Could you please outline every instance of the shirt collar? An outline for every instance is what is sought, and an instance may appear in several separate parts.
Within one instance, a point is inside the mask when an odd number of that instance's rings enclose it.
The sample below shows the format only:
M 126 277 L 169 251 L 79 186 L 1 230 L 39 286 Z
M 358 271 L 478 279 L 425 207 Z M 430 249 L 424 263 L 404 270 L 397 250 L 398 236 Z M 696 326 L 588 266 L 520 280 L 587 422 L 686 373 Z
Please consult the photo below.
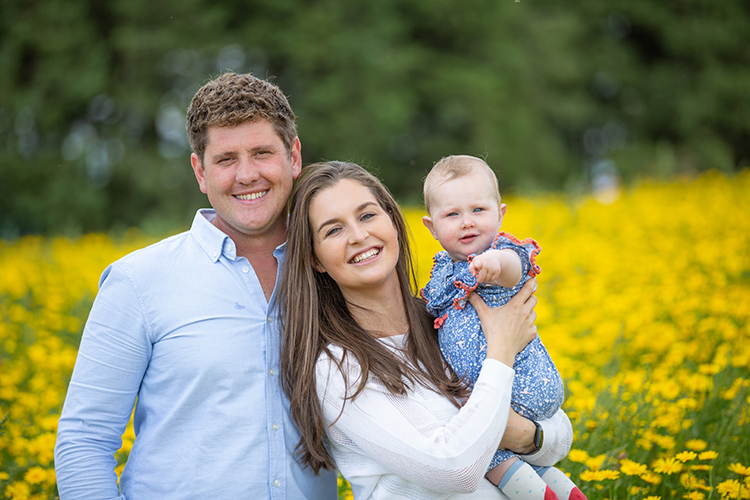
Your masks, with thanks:
M 235 244 L 231 238 L 213 224 L 216 217 L 216 213 L 214 209 L 199 209 L 195 216 L 190 231 L 193 236 L 213 262 L 217 262 L 222 254 L 232 260 L 236 259 L 236 248 Z M 274 254 L 277 258 L 283 257 L 285 249 L 286 241 L 275 249 Z
M 236 257 L 236 250 L 232 239 L 213 224 L 216 217 L 216 212 L 212 209 L 199 209 L 195 216 L 190 231 L 193 236 L 213 262 L 217 262 L 223 253 L 233 259 Z

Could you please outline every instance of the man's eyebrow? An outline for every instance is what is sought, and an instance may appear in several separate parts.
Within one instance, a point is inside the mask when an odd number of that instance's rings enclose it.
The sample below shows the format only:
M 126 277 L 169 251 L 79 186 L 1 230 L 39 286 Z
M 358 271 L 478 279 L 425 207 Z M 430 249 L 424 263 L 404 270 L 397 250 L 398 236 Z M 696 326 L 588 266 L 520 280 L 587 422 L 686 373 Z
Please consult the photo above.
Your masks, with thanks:
M 228 157 L 236 156 L 238 154 L 236 150 L 226 150 L 215 153 L 209 157 L 214 161 L 221 158 Z M 248 150 L 250 153 L 254 152 L 266 150 L 274 150 L 275 146 L 271 144 L 264 144 L 260 145 L 256 145 Z
M 377 203 L 373 201 L 367 201 L 356 207 L 354 211 L 358 212 L 366 208 L 371 205 L 377 205 Z M 322 228 L 326 226 L 334 223 L 338 221 L 337 217 L 332 218 L 320 224 L 317 230 L 318 232 L 322 230 Z

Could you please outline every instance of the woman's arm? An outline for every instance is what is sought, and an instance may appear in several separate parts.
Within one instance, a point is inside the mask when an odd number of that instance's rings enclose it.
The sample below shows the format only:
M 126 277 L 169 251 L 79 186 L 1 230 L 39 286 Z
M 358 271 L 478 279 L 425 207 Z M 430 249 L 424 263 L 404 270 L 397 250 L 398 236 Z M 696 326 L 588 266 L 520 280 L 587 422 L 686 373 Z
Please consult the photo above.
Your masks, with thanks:
M 561 409 L 550 418 L 539 422 L 543 438 L 540 449 L 536 449 L 535 441 L 536 425 L 530 420 L 518 414 L 511 409 L 508 418 L 505 433 L 501 442 L 501 447 L 525 455 L 524 460 L 534 465 L 551 466 L 566 456 L 572 444 L 573 438 L 572 426 L 566 414 Z M 470 295 L 469 299 L 477 312 L 488 340 L 488 357 L 490 353 L 489 344 L 491 337 L 488 333 L 493 333 L 509 324 L 527 325 L 527 334 L 536 335 L 536 326 L 532 324 L 536 317 L 534 310 L 537 300 L 532 294 L 536 287 L 535 280 L 528 280 L 516 296 L 504 306 L 497 308 L 489 308 L 477 294 Z
M 334 362 L 324 355 L 317 364 L 317 386 L 334 458 L 344 474 L 371 475 L 395 474 L 420 487 L 435 491 L 465 493 L 474 491 L 482 480 L 490 461 L 498 446 L 505 427 L 505 421 L 496 415 L 508 414 L 513 373 L 512 369 L 495 360 L 486 360 L 470 397 L 459 411 L 446 398 L 427 388 L 418 386 L 404 396 L 390 394 L 386 388 L 373 379 L 368 382 L 365 389 L 354 401 L 344 400 L 346 393 L 344 379 Z M 347 366 L 348 379 L 355 383 L 359 374 L 358 366 L 351 361 Z M 361 460 L 360 453 L 368 457 L 366 462 L 353 464 L 346 459 Z M 357 453 L 350 453 L 353 447 L 358 448 Z M 354 470 L 347 470 L 347 463 Z

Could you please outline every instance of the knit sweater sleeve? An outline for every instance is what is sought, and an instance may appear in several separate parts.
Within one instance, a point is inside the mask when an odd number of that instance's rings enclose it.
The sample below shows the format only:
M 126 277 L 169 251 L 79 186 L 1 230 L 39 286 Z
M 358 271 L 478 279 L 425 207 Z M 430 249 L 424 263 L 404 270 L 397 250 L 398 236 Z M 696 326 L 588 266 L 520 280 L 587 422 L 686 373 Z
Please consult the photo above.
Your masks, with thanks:
M 505 429 L 509 409 L 513 370 L 496 360 L 486 360 L 470 397 L 460 410 L 447 404 L 447 399 L 423 386 L 417 386 L 404 395 L 393 395 L 372 376 L 362 393 L 354 400 L 346 400 L 348 379 L 349 386 L 356 385 L 360 374 L 358 365 L 348 357 L 342 365 L 347 374 L 346 380 L 334 361 L 324 355 L 317 364 L 317 390 L 335 460 L 337 446 L 359 450 L 358 456 L 362 463 L 354 465 L 357 471 L 366 468 L 382 470 L 382 474 L 396 474 L 416 486 L 442 492 L 473 492 L 483 477 Z

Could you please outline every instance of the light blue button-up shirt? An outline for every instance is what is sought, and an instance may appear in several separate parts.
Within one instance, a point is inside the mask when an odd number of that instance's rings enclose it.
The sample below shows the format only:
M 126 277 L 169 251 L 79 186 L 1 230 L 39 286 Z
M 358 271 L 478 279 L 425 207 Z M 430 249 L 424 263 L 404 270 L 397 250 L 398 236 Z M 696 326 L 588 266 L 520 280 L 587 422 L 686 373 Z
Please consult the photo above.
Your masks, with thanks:
M 291 455 L 300 437 L 289 415 L 288 403 L 279 386 L 279 329 L 275 316 L 275 291 L 268 304 L 260 284 L 247 258 L 237 256 L 233 241 L 211 223 L 216 214 L 211 210 L 200 210 L 190 230 L 137 251 L 108 266 L 101 277 L 100 288 L 87 321 L 59 425 L 55 456 L 58 486 L 61 499 L 256 499 L 336 498 L 335 475 L 323 472 L 318 478 L 298 464 Z M 137 398 L 134 416 L 136 439 L 117 488 L 113 455 L 121 445 L 121 438 Z M 284 245 L 273 252 L 282 266 Z

